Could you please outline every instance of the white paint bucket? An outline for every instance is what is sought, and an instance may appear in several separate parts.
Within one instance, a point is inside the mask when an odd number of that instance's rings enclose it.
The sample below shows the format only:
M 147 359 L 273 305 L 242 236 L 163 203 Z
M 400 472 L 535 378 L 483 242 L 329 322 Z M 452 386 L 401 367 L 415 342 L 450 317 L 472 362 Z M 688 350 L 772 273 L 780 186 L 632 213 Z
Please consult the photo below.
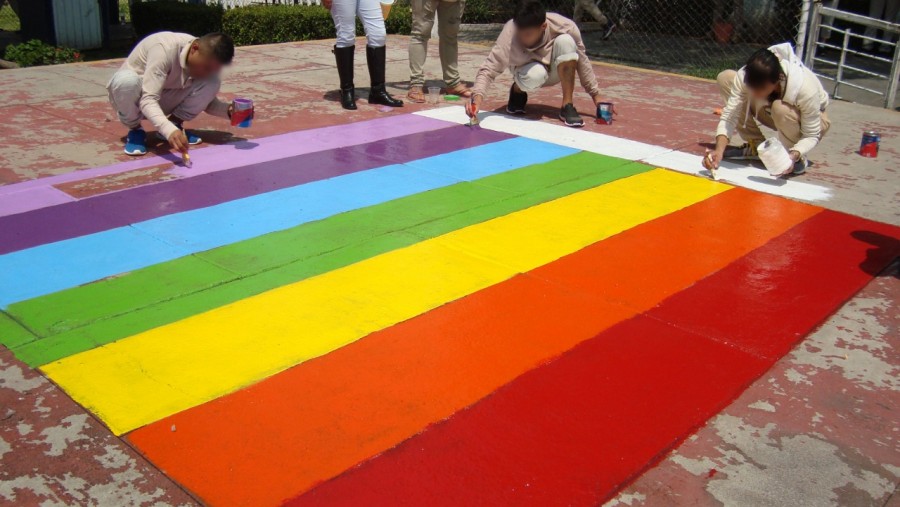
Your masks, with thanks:
M 761 161 L 772 176 L 779 176 L 787 172 L 792 167 L 793 162 L 787 150 L 778 138 L 769 138 L 759 145 L 757 150 Z

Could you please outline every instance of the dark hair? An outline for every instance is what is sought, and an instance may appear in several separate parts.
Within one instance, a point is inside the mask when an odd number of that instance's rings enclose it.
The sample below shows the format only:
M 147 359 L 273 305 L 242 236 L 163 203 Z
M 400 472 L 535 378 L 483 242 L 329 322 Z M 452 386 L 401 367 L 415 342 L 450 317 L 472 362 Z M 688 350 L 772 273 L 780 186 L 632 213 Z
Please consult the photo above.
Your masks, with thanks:
M 227 65 L 232 62 L 235 50 L 233 40 L 226 34 L 217 32 L 213 32 L 200 37 L 198 41 L 201 49 L 206 55 L 211 55 L 221 63 Z
M 783 72 L 779 59 L 773 52 L 767 49 L 760 49 L 753 53 L 748 60 L 745 67 L 744 83 L 751 88 L 758 89 L 770 84 L 775 84 L 781 79 Z
M 539 1 L 531 0 L 523 0 L 520 4 L 515 13 L 513 19 L 514 24 L 518 28 L 536 28 L 542 26 L 546 20 L 546 11 L 544 7 Z

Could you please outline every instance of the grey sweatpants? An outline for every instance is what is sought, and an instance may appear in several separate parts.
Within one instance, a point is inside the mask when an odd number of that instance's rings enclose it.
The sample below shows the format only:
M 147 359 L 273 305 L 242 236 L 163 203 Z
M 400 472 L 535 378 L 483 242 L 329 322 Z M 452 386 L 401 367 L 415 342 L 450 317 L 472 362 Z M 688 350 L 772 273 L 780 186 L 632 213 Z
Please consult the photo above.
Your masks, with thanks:
M 218 80 L 205 80 L 182 89 L 165 89 L 160 98 L 160 106 L 165 116 L 174 116 L 183 121 L 188 121 L 193 119 L 206 109 L 215 99 L 220 87 Z M 139 127 L 144 116 L 140 108 L 140 101 L 143 93 L 142 88 L 142 77 L 130 69 L 120 69 L 113 76 L 107 86 L 110 103 L 116 112 L 119 119 L 125 126 L 131 129 Z

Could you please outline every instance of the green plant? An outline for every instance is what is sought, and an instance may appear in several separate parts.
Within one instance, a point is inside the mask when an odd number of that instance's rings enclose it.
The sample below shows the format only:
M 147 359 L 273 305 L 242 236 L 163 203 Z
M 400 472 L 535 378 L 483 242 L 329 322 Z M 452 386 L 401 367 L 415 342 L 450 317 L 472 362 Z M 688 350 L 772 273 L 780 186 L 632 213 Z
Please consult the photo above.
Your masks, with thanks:
M 474 23 L 478 24 L 485 23 L 504 23 L 511 19 L 515 8 L 515 2 L 498 2 L 495 0 L 467 0 L 463 17 L 463 23 Z
M 223 19 L 223 31 L 231 36 L 237 45 L 251 45 L 335 38 L 335 30 L 333 21 L 329 12 L 320 6 L 292 5 L 273 5 L 271 6 L 253 6 L 233 8 L 225 12 Z M 392 10 L 386 24 L 387 32 L 393 34 L 409 34 L 411 29 L 411 10 L 408 5 L 398 4 Z M 362 26 L 357 22 L 357 35 L 363 34 Z
M 132 24 L 137 35 L 142 38 L 150 34 L 161 31 L 171 31 L 188 33 L 199 36 L 212 32 L 222 31 L 224 10 L 219 4 L 210 5 L 187 3 L 174 0 L 154 0 L 156 1 L 132 3 L 130 13 Z
M 4 59 L 12 61 L 23 67 L 43 65 L 50 65 L 82 61 L 82 54 L 78 51 L 74 49 L 63 47 L 58 47 L 46 44 L 39 40 L 35 39 L 23 43 L 11 45 L 6 48 Z

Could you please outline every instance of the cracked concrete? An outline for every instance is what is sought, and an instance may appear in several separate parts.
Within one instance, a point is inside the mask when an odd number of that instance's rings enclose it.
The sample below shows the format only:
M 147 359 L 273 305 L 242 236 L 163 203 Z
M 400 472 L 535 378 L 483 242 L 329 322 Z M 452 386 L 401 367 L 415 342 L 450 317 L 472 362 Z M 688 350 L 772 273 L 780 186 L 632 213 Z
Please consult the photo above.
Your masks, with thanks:
M 660 463 L 631 484 L 605 506 L 727 505 L 780 506 L 884 506 L 896 501 L 895 491 L 900 483 L 900 426 L 895 412 L 900 404 L 900 354 L 900 319 L 895 306 L 900 297 L 900 279 L 897 263 L 875 280 L 730 405 Z

